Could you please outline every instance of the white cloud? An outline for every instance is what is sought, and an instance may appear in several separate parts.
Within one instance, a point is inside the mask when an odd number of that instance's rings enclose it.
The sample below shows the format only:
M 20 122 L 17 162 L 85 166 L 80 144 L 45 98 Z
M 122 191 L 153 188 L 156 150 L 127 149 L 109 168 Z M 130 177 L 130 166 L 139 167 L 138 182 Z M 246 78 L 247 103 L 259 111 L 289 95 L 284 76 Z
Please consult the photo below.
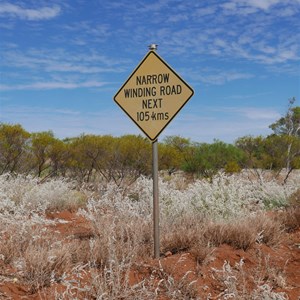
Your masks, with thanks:
M 197 70 L 184 70 L 184 73 L 189 74 L 189 77 L 193 78 L 193 80 L 200 81 L 208 84 L 217 85 L 222 85 L 229 82 L 237 80 L 241 80 L 250 79 L 254 77 L 254 75 L 250 73 L 245 73 L 233 70 L 229 70 L 225 71 L 217 69 L 213 69 L 209 68 L 208 69 L 204 69 L 198 72 Z
M 222 4 L 221 7 L 228 10 L 235 10 L 237 8 L 237 4 L 234 2 L 229 2 Z
M 33 20 L 41 20 L 50 19 L 55 17 L 59 15 L 61 10 L 59 6 L 56 5 L 52 7 L 43 7 L 38 9 L 34 9 L 24 8 L 20 6 L 14 4 L 8 3 L 0 3 L 0 15 L 7 15 L 20 18 L 22 19 Z
M 216 12 L 216 7 L 210 6 L 209 7 L 201 8 L 196 10 L 194 14 L 197 17 L 201 17 L 213 14 Z
M 267 10 L 274 5 L 275 5 L 282 2 L 282 0 L 246 0 L 242 1 L 239 2 L 243 2 L 246 5 L 261 9 L 266 10 Z
M 287 48 L 279 47 L 280 48 L 275 50 L 275 49 L 271 47 L 257 47 L 256 50 L 257 50 L 261 53 L 255 53 L 254 51 L 250 51 L 242 50 L 241 48 L 240 56 L 246 58 L 246 59 L 254 61 L 265 64 L 276 64 L 285 63 L 289 61 L 296 61 L 300 58 L 296 47 Z
M 245 14 L 253 13 L 257 11 L 257 9 L 266 10 L 270 9 L 273 6 L 282 2 L 282 0 L 230 0 L 230 1 L 221 5 L 224 9 L 234 11 L 241 10 L 238 12 Z
M 71 72 L 88 74 L 107 72 L 119 72 L 123 70 L 119 67 L 115 66 L 120 63 L 119 59 L 114 59 L 104 56 L 96 54 L 90 52 L 86 53 L 78 53 L 74 54 L 68 51 L 63 51 L 60 49 L 54 49 L 50 51 L 43 49 L 34 49 L 35 48 L 26 51 L 13 50 L 9 49 L 2 54 L 3 58 L 2 64 L 19 68 L 27 68 L 41 71 L 58 72 Z
M 168 19 L 169 22 L 175 22 L 173 23 L 177 22 L 184 21 L 188 20 L 188 15 L 184 14 L 174 14 L 176 15 L 171 15 Z
M 297 10 L 293 9 L 293 4 L 297 5 L 300 1 L 298 0 L 284 0 L 286 1 L 278 0 L 229 0 L 229 1 L 220 5 L 224 10 L 224 14 L 237 14 L 246 16 L 252 14 L 260 12 L 258 11 L 269 12 L 272 8 L 281 7 L 277 11 L 273 11 L 275 16 L 288 17 L 297 14 Z
M 120 68 L 116 67 L 117 68 L 109 68 L 97 67 L 80 65 L 76 65 L 60 63 L 56 62 L 56 64 L 52 64 L 46 67 L 46 70 L 50 72 L 54 71 L 57 72 L 73 72 L 85 74 L 91 74 L 98 73 L 109 72 L 113 73 L 120 72 Z
M 279 11 L 278 11 L 277 15 L 280 17 L 289 17 L 294 15 L 297 14 L 297 11 L 294 9 L 290 7 L 285 7 L 287 8 L 284 8 Z M 300 4 L 300 1 L 299 2 Z
M 68 89 L 89 88 L 94 88 L 101 87 L 107 84 L 106 82 L 92 81 L 88 81 L 84 82 L 38 82 L 27 84 L 5 85 L 0 84 L 0 91 L 21 90 L 42 90 L 61 89 Z
M 280 116 L 280 114 L 276 111 L 272 109 L 268 108 L 260 108 L 248 107 L 245 107 L 241 108 L 225 108 L 225 110 L 233 112 L 239 114 L 248 119 L 253 120 L 274 120 L 279 118 Z

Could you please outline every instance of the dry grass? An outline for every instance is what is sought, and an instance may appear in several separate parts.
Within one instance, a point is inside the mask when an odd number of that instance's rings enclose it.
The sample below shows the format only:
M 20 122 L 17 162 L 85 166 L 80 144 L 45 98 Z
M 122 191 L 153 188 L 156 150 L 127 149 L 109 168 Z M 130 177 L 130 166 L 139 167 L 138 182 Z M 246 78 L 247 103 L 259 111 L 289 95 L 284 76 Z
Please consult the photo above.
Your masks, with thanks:
M 95 215 L 93 222 L 94 233 L 83 239 L 73 236 L 71 240 L 60 241 L 54 234 L 50 235 L 46 232 L 41 234 L 39 226 L 32 230 L 30 234 L 18 234 L 19 228 L 12 227 L 0 244 L 1 253 L 5 258 L 4 262 L 8 264 L 18 261 L 20 265 L 18 269 L 18 277 L 20 281 L 31 287 L 29 292 L 34 293 L 44 287 L 59 282 L 64 279 L 64 273 L 69 271 L 77 265 L 85 265 L 93 269 L 93 276 L 90 290 L 87 295 L 92 298 L 102 296 L 107 300 L 111 297 L 116 297 L 130 299 L 137 299 L 142 296 L 146 299 L 153 299 L 155 293 L 153 289 L 154 282 L 145 282 L 133 287 L 128 284 L 128 273 L 133 264 L 143 258 L 152 258 L 152 222 L 128 215 L 107 215 Z M 283 228 L 295 228 L 299 213 L 296 208 L 273 215 L 259 214 L 231 221 L 213 222 L 201 217 L 196 219 L 184 215 L 173 222 L 171 226 L 165 226 L 162 231 L 161 248 L 164 252 L 170 251 L 173 253 L 189 251 L 199 265 L 209 258 L 214 248 L 226 243 L 237 249 L 247 250 L 257 243 L 262 243 L 272 246 L 279 244 L 282 238 Z M 172 299 L 193 299 L 196 291 L 186 275 L 181 281 L 173 278 L 170 270 L 156 270 L 155 276 L 161 279 L 157 289 Z M 284 284 L 283 273 L 271 268 L 266 260 L 261 261 L 262 268 L 256 272 L 275 283 L 279 287 Z M 262 274 L 264 269 L 269 274 Z M 104 297 L 105 292 L 110 296 Z
M 296 206 L 292 207 L 289 207 L 285 209 L 285 210 L 278 213 L 275 217 L 279 223 L 280 222 L 283 225 L 286 232 L 293 232 L 298 229 L 300 228 L 300 206 Z
M 158 286 L 156 290 L 158 294 L 166 295 L 170 300 L 178 300 L 195 299 L 199 299 L 197 290 L 195 286 L 196 281 L 189 280 L 189 273 L 191 272 L 186 272 L 182 278 L 176 280 L 168 271 L 161 269 L 160 272 L 160 280 Z
M 72 191 L 72 197 L 68 198 L 53 198 L 51 202 L 49 203 L 45 212 L 46 213 L 56 212 L 61 211 L 66 211 L 75 212 L 79 210 L 80 208 L 84 208 L 87 204 L 88 198 L 87 194 L 79 191 L 73 190 Z
M 204 236 L 208 241 L 208 243 L 216 247 L 217 247 L 223 244 L 227 244 L 237 249 L 241 249 L 246 250 L 252 246 L 256 239 L 258 233 L 256 229 L 250 226 L 248 220 L 238 220 L 231 223 L 214 223 L 210 224 L 205 228 L 204 232 Z
M 1 235 L 0 250 L 1 258 L 4 262 L 6 264 L 10 264 L 16 258 L 20 256 L 23 251 L 26 247 L 28 243 L 29 236 L 25 234 L 21 234 L 19 226 L 13 226 L 7 227 L 3 224 L 0 224 L 3 231 L 2 231 Z
M 253 280 L 254 280 L 256 286 L 260 286 L 266 283 L 271 284 L 273 288 L 285 288 L 286 286 L 285 276 L 285 272 L 284 268 L 279 268 L 271 264 L 270 257 L 269 255 L 264 255 L 262 251 L 258 248 L 256 251 L 256 257 L 258 261 L 258 264 L 254 272 Z
M 90 242 L 90 260 L 94 262 L 96 266 L 107 266 L 113 258 L 115 260 L 121 262 L 132 262 L 139 258 L 151 257 L 151 247 L 152 227 L 149 221 L 136 217 L 112 215 L 96 215 L 92 222 L 95 236 Z
M 9 229 L 2 234 L 2 239 L 0 245 L 1 260 L 7 265 L 13 266 L 16 270 L 15 278 L 20 282 L 24 283 L 30 287 L 30 293 L 36 293 L 41 287 L 49 286 L 51 282 L 59 281 L 63 273 L 71 264 L 70 251 L 68 243 L 62 243 L 56 240 L 55 235 L 43 232 L 39 226 L 33 227 L 24 225 L 24 227 L 20 224 L 14 226 L 10 226 Z
M 274 290 L 278 288 L 281 289 L 286 288 L 286 277 L 284 269 L 273 266 L 268 255 L 264 255 L 259 247 L 256 251 L 256 256 L 258 263 L 255 269 L 250 272 L 244 269 L 244 263 L 243 259 L 233 265 L 232 265 L 227 261 L 224 262 L 222 269 L 213 269 L 213 273 L 221 288 L 222 292 L 216 297 L 213 299 L 233 299 L 248 300 L 271 299 L 286 300 L 288 299 L 286 293 L 282 292 L 275 292 Z
M 283 231 L 283 224 L 277 219 L 269 217 L 264 214 L 256 214 L 256 215 L 235 220 L 218 222 L 214 222 L 204 219 L 192 219 L 188 217 L 183 217 L 170 227 L 164 228 L 161 241 L 163 253 L 170 251 L 174 253 L 185 251 L 191 251 L 198 262 L 204 261 L 208 255 L 212 252 L 212 247 L 217 247 L 223 244 L 227 244 L 237 249 L 241 249 L 246 250 L 252 247 L 256 243 L 263 243 L 269 246 L 274 246 L 279 244 L 281 240 Z
M 297 190 L 292 194 L 290 196 L 288 199 L 288 201 L 291 206 L 295 206 L 300 207 L 300 188 Z
M 194 245 L 198 243 L 199 239 L 201 238 L 201 234 L 204 226 L 204 220 L 199 218 L 199 219 L 194 218 L 186 216 L 181 216 L 183 217 L 178 218 L 172 222 L 166 221 L 162 228 L 161 240 L 162 252 L 165 253 L 171 250 L 172 254 L 184 251 L 189 251 Z
M 209 245 L 202 243 L 197 243 L 192 246 L 190 250 L 191 255 L 192 254 L 198 265 L 204 264 L 211 256 L 214 250 L 215 249 L 211 246 Z
M 70 250 L 71 257 L 71 261 L 72 265 L 81 264 L 86 265 L 84 264 L 89 264 L 91 261 L 91 243 L 90 239 L 76 239 L 68 242 L 68 246 Z
M 22 279 L 26 284 L 30 286 L 30 292 L 33 293 L 37 292 L 41 288 L 46 286 L 50 286 L 51 282 L 58 282 L 61 280 L 65 270 L 69 269 L 71 264 L 70 255 L 70 250 L 67 245 L 59 243 L 55 243 L 49 236 L 47 239 L 40 239 L 36 241 L 32 241 L 28 246 L 25 252 L 23 257 L 24 261 L 24 265 L 23 272 L 24 274 Z
M 93 270 L 92 275 L 91 285 L 91 289 L 87 292 L 84 299 L 103 299 L 107 300 L 114 299 L 126 299 L 130 300 L 151 299 L 155 299 L 155 294 L 153 289 L 149 283 L 146 287 L 146 283 L 145 281 L 132 285 L 129 281 L 129 276 L 130 268 L 121 264 L 111 261 L 109 265 L 103 269 L 99 270 Z
M 257 242 L 260 243 L 266 244 L 268 246 L 276 246 L 280 244 L 282 240 L 284 231 L 284 227 L 282 223 L 278 220 L 272 216 L 268 216 L 264 213 L 260 213 L 257 217 L 253 218 L 251 223 L 251 218 L 250 221 L 249 226 L 253 226 L 255 229 L 257 233 Z

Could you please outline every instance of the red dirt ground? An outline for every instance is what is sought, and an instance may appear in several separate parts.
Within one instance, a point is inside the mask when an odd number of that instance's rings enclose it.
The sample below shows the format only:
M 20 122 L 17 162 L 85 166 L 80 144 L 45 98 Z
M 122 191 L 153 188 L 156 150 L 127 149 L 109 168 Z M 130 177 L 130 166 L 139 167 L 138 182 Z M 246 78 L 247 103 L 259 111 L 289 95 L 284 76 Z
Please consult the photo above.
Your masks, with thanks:
M 248 291 L 266 282 L 271 282 L 275 292 L 285 292 L 290 300 L 300 300 L 300 229 L 295 232 L 286 234 L 282 243 L 274 249 L 262 244 L 258 245 L 246 251 L 233 249 L 231 246 L 224 244 L 214 250 L 206 261 L 198 266 L 193 256 L 189 253 L 177 253 L 173 255 L 169 252 L 167 257 L 163 257 L 159 260 L 154 260 L 142 261 L 134 265 L 130 275 L 130 283 L 134 284 L 152 275 L 157 276 L 157 283 L 162 277 L 161 270 L 170 275 L 179 282 L 185 278 L 190 282 L 195 280 L 193 286 L 197 293 L 200 299 L 223 299 L 226 288 L 225 280 L 226 274 L 222 272 L 225 261 L 230 264 L 231 275 L 233 280 L 236 280 L 236 286 L 242 287 Z M 53 289 L 63 290 L 63 286 L 55 285 L 44 289 L 33 295 L 29 293 L 30 287 L 19 284 L 14 275 L 15 269 L 6 265 L 0 263 L 0 299 L 14 299 L 49 300 L 54 299 L 53 294 Z M 69 222 L 58 224 L 51 227 L 54 231 L 58 231 L 62 236 L 70 236 L 87 237 L 92 234 L 90 225 L 83 217 L 70 212 L 60 212 L 62 213 L 49 214 L 47 218 L 52 219 L 58 218 Z M 159 299 L 169 299 L 162 294 Z M 87 274 L 83 280 L 89 281 L 89 277 Z M 229 272 L 227 263 L 227 276 L 228 277 Z M 242 260 L 243 266 L 240 265 Z

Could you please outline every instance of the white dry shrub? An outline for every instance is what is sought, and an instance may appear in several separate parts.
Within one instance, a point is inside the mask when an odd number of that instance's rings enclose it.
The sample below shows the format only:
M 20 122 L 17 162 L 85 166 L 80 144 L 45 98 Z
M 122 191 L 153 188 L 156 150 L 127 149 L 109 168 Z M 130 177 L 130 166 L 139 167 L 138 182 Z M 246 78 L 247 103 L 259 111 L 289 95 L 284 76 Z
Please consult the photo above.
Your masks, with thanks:
M 142 300 L 140 299 L 151 300 L 157 299 L 154 289 L 148 279 L 145 279 L 135 284 L 130 283 L 129 276 L 130 278 L 130 269 L 124 265 L 112 260 L 110 264 L 101 269 L 97 269 L 90 266 L 89 264 L 77 266 L 73 268 L 71 273 L 72 275 L 70 280 L 68 277 L 62 279 L 61 283 L 65 286 L 65 290 L 63 291 L 56 290 L 54 295 L 56 300 L 64 300 L 95 299 L 110 300 L 115 299 Z M 88 285 L 84 279 L 84 277 L 89 277 L 89 283 Z
M 290 181 L 285 185 L 280 184 L 273 180 L 265 181 L 258 180 L 252 181 L 237 175 L 227 175 L 223 173 L 218 173 L 210 182 L 206 180 L 198 180 L 190 184 L 184 189 L 178 189 L 177 179 L 165 181 L 159 179 L 159 201 L 161 215 L 169 221 L 185 214 L 194 216 L 198 214 L 208 217 L 213 220 L 230 219 L 247 215 L 252 212 L 260 211 L 275 206 L 286 205 L 288 202 L 288 198 L 297 188 L 299 182 L 295 181 Z M 102 193 L 99 199 L 90 199 L 88 202 L 88 212 L 99 213 L 105 214 L 107 211 L 123 213 L 137 216 L 150 217 L 152 213 L 152 179 L 144 177 L 140 177 L 130 188 L 118 187 L 112 182 L 107 184 L 106 191 Z
M 289 299 L 285 292 L 277 292 L 273 291 L 271 286 L 268 284 L 264 284 L 260 286 L 259 285 L 257 289 L 252 292 L 250 300 L 258 300 L 262 299 L 267 300 L 287 300 Z
M 22 214 L 35 214 L 33 213 L 43 214 L 47 210 L 55 210 L 64 209 L 65 207 L 69 207 L 77 203 L 79 203 L 84 200 L 84 195 L 73 189 L 74 184 L 62 178 L 56 179 L 50 179 L 40 184 L 38 179 L 31 176 L 18 175 L 14 176 L 7 174 L 5 174 L 0 176 L 0 213 L 3 212 L 16 214 L 19 212 Z
M 170 179 L 166 182 L 159 178 L 159 195 L 161 215 L 173 219 L 183 214 L 200 214 L 215 219 L 230 219 L 257 211 L 276 206 L 287 205 L 289 196 L 297 190 L 299 177 L 289 181 L 284 185 L 278 183 L 274 180 L 249 180 L 238 175 L 227 175 L 219 172 L 210 182 L 206 180 L 198 180 L 187 185 L 185 189 L 178 189 L 178 178 Z M 0 215 L 7 215 L 43 213 L 48 209 L 59 209 L 77 202 L 83 202 L 84 195 L 73 188 L 74 184 L 62 178 L 49 180 L 41 184 L 38 183 L 38 179 L 28 176 L 13 176 L 6 174 L 0 176 Z M 141 177 L 129 187 L 119 187 L 112 182 L 108 183 L 99 197 L 89 199 L 87 211 L 95 213 L 117 212 L 131 216 L 148 217 L 152 214 L 152 178 Z
M 216 298 L 226 300 L 230 299 L 253 300 L 285 300 L 289 299 L 285 292 L 277 292 L 273 290 L 272 283 L 267 282 L 257 286 L 258 287 L 249 293 L 246 287 L 246 275 L 245 271 L 243 267 L 244 263 L 243 259 L 242 259 L 232 267 L 228 261 L 224 262 L 222 269 L 218 269 L 212 268 L 214 274 L 214 278 L 218 280 L 221 285 L 223 285 L 224 291 L 219 294 Z
M 33 245 L 36 246 L 39 240 L 45 235 L 46 225 L 54 224 L 57 220 L 48 220 L 45 215 L 46 210 L 59 209 L 77 200 L 78 194 L 66 180 L 62 179 L 55 179 L 39 184 L 38 180 L 30 176 L 25 176 L 19 175 L 13 176 L 8 174 L 0 175 L 0 247 L 1 259 L 4 263 L 13 265 L 18 271 L 18 275 L 27 282 L 31 280 L 37 284 L 35 288 L 42 284 L 43 279 L 37 279 L 37 277 L 44 278 L 40 273 L 44 273 L 49 282 L 49 275 L 46 269 L 52 264 L 42 259 L 42 262 L 47 262 L 37 274 L 33 271 L 38 269 L 34 265 L 35 262 L 42 266 L 41 262 L 38 263 L 38 258 L 35 254 Z M 41 245 L 36 250 L 37 253 L 44 253 L 46 257 L 54 247 L 55 239 L 47 246 Z
M 219 172 L 210 182 L 206 180 L 198 180 L 187 185 L 185 189 L 178 189 L 178 179 L 165 181 L 159 178 L 159 191 L 160 221 L 162 241 L 166 242 L 167 248 L 171 247 L 171 243 L 168 247 L 168 240 L 174 240 L 174 229 L 182 227 L 181 219 L 186 226 L 184 230 L 191 233 L 179 239 L 177 244 L 173 243 L 174 248 L 180 249 L 198 235 L 204 225 L 203 220 L 208 220 L 213 223 L 223 224 L 221 229 L 226 228 L 226 223 L 230 224 L 235 220 L 243 220 L 250 217 L 249 222 L 260 212 L 269 207 L 270 200 L 266 207 L 265 203 L 270 199 L 285 204 L 288 198 L 297 188 L 295 181 L 284 185 L 279 184 L 274 181 L 253 181 L 234 175 L 229 176 Z M 153 184 L 151 178 L 141 177 L 129 187 L 118 186 L 110 181 L 97 197 L 89 199 L 85 208 L 78 211 L 93 223 L 96 237 L 94 245 L 102 245 L 95 260 L 107 262 L 111 259 L 109 253 L 120 253 L 120 248 L 124 247 L 121 253 L 126 256 L 130 253 L 133 260 L 143 253 L 148 253 L 149 249 L 142 248 L 141 244 L 149 244 L 152 240 L 151 232 L 152 214 L 152 190 Z M 251 231 L 253 242 L 257 237 L 257 233 Z M 269 227 L 262 224 L 261 230 Z M 245 249 L 250 242 L 246 240 Z M 122 255 L 118 254 L 119 259 L 123 259 Z M 240 243 L 241 237 L 236 236 Z M 123 240 L 123 246 L 119 246 Z M 266 232 L 262 231 L 265 237 Z M 191 220 L 187 224 L 186 220 Z M 231 235 L 235 232 L 231 230 Z
M 265 203 L 266 199 L 276 196 L 282 203 L 286 203 L 289 196 L 298 187 L 293 182 L 284 186 L 273 181 L 263 181 L 251 182 L 238 176 L 231 176 L 220 173 L 210 181 L 204 180 L 198 180 L 188 185 L 183 189 L 178 189 L 178 179 L 165 181 L 161 177 L 159 181 L 160 221 L 162 240 L 166 240 L 171 232 L 170 238 L 174 239 L 174 229 L 182 225 L 179 220 L 192 220 L 184 230 L 191 229 L 191 238 L 199 232 L 200 228 L 204 224 L 203 220 L 208 220 L 222 224 L 231 223 L 235 220 L 240 220 L 253 216 L 255 220 L 255 215 L 266 208 Z M 151 233 L 152 211 L 152 179 L 145 177 L 140 177 L 130 188 L 119 186 L 110 181 L 99 195 L 89 199 L 85 208 L 78 211 L 93 223 L 96 237 L 95 243 L 101 245 L 101 251 L 95 251 L 99 254 L 96 260 L 110 261 L 109 253 L 120 253 L 120 242 L 124 240 L 122 254 L 131 253 L 131 258 L 136 258 L 142 252 L 148 253 L 148 249 L 141 249 L 140 245 L 152 239 Z M 253 242 L 258 234 L 254 232 Z M 186 242 L 190 243 L 187 234 Z M 183 243 L 184 238 L 178 242 Z M 124 257 L 117 255 L 119 259 Z

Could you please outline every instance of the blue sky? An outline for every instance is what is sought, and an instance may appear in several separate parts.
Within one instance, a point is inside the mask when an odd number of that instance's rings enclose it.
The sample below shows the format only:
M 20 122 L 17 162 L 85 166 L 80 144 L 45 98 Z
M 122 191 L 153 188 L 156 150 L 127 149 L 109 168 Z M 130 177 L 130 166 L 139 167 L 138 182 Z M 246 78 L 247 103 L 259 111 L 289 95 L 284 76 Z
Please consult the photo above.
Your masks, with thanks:
M 267 127 L 285 113 L 289 97 L 296 97 L 299 106 L 300 84 L 300 0 L 160 0 L 156 1 L 136 0 L 28 0 L 0 1 L 0 122 L 21 124 L 29 132 L 52 130 L 58 138 L 77 136 L 83 133 L 105 135 L 141 134 L 140 130 L 113 101 L 113 97 L 134 69 L 147 53 L 149 44 L 158 43 L 158 54 L 194 89 L 195 94 L 163 132 L 159 139 L 169 135 L 179 135 L 198 142 L 212 142 L 215 138 L 227 142 L 233 142 L 236 138 L 246 135 L 266 135 L 272 132 Z

